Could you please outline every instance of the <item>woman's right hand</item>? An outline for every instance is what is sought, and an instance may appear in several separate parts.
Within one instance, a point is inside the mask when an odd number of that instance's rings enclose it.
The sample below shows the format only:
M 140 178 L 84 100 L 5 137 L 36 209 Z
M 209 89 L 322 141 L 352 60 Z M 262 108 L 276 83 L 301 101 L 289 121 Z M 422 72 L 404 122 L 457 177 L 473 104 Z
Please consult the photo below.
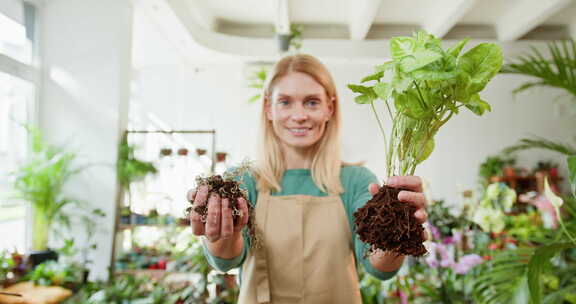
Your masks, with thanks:
M 196 189 L 190 190 L 187 195 L 188 201 L 192 202 L 192 210 L 190 213 L 190 219 L 193 233 L 198 236 L 205 235 L 209 242 L 213 243 L 219 241 L 225 242 L 232 241 L 237 241 L 241 236 L 241 229 L 247 225 L 249 217 L 249 213 L 246 199 L 238 198 L 238 207 L 241 212 L 240 216 L 235 225 L 233 220 L 232 211 L 229 200 L 225 198 L 221 199 L 219 195 L 213 193 L 208 198 L 208 188 L 205 184 Z M 197 207 L 205 206 L 208 203 L 208 208 L 205 222 L 202 222 L 202 216 L 193 209 Z

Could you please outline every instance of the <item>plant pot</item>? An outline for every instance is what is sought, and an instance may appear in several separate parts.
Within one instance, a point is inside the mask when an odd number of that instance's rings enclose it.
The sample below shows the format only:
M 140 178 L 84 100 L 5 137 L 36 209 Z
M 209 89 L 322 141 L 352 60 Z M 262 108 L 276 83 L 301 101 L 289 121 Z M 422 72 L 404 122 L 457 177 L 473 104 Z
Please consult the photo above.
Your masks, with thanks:
M 184 148 L 180 148 L 177 153 L 179 154 L 177 155 L 183 156 L 187 156 L 188 154 L 188 149 Z
M 197 156 L 201 156 L 206 154 L 207 150 L 206 149 L 202 149 L 198 148 L 199 149 L 196 149 Z
M 509 178 L 510 177 L 516 177 L 515 168 L 510 166 L 507 166 L 503 168 L 503 172 L 504 176 Z
M 558 173 L 558 168 L 556 167 L 554 167 L 549 169 L 549 174 L 550 178 L 558 178 L 559 174 Z
M 290 46 L 290 42 L 292 38 L 292 35 L 290 34 L 277 34 L 277 38 L 279 50 L 282 52 L 286 52 L 288 51 Z
M 161 154 L 161 156 L 168 156 L 172 155 L 172 149 L 168 148 L 162 148 L 160 152 Z
M 500 176 L 493 176 L 489 178 L 489 182 L 492 183 L 496 183 L 501 181 L 502 180 Z
M 88 269 L 84 269 L 83 271 L 82 284 L 86 284 L 88 281 L 90 270 Z
M 216 152 L 216 161 L 219 162 L 224 162 L 226 159 L 227 153 L 225 152 Z
M 33 251 L 29 254 L 28 258 L 28 262 L 31 266 L 33 268 L 45 262 L 53 260 L 53 261 L 57 261 L 58 259 L 58 253 L 50 249 L 46 249 L 48 250 L 34 251 Z

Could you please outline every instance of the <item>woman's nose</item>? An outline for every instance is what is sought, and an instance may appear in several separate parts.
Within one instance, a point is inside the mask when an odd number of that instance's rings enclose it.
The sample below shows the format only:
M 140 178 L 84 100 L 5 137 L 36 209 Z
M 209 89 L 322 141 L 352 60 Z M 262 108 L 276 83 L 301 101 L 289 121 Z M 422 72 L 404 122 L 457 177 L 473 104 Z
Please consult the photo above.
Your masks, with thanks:
M 300 122 L 305 121 L 308 119 L 308 114 L 302 109 L 298 109 L 300 110 L 295 110 L 291 117 L 294 121 Z

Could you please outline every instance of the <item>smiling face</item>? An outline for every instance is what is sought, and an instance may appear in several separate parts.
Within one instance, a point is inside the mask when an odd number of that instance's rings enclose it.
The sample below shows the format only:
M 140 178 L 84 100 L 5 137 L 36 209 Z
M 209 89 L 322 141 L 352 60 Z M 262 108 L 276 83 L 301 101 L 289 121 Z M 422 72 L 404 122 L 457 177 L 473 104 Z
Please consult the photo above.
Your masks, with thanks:
M 272 89 L 272 93 L 270 97 L 266 99 L 266 113 L 267 117 L 272 123 L 274 132 L 279 139 L 283 147 L 300 150 L 307 150 L 312 147 L 321 139 L 325 131 L 327 121 L 332 117 L 333 111 L 332 101 L 327 95 L 325 88 L 313 78 L 307 74 L 299 72 L 292 72 L 276 80 Z

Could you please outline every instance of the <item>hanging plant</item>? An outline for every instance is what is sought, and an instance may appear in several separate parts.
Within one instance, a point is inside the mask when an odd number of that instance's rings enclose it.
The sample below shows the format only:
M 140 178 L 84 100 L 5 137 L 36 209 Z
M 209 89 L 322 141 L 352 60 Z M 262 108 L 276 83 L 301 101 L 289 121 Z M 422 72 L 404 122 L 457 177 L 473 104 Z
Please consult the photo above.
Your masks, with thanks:
M 157 170 L 153 163 L 140 160 L 141 159 L 136 158 L 134 154 L 136 147 L 127 143 L 127 138 L 124 138 L 119 147 L 119 158 L 117 164 L 117 172 L 119 181 L 123 189 L 128 191 L 131 183 L 142 180 L 149 174 L 156 174 Z
M 442 126 L 464 107 L 479 116 L 492 109 L 490 105 L 480 97 L 480 93 L 501 68 L 502 62 L 502 53 L 500 47 L 491 43 L 482 43 L 461 54 L 468 39 L 460 41 L 450 48 L 445 50 L 441 47 L 441 40 L 421 30 L 412 37 L 397 37 L 390 40 L 390 48 L 392 59 L 376 67 L 376 72 L 362 79 L 362 83 L 371 83 L 371 85 L 347 85 L 353 92 L 361 94 L 354 99 L 359 104 L 369 104 L 376 118 L 385 143 L 386 171 L 388 177 L 396 175 L 413 175 L 417 166 L 429 157 L 435 146 L 434 137 Z M 357 232 L 362 240 L 373 246 L 371 250 L 378 249 L 387 250 L 401 254 L 420 256 L 426 252 L 423 244 L 423 229 L 414 216 L 415 206 L 399 202 L 397 198 L 400 189 L 383 186 L 376 195 L 355 213 Z M 392 123 L 391 129 L 387 135 L 375 106 L 377 100 L 383 102 L 388 116 Z M 385 74 L 391 74 L 391 80 L 383 80 Z

